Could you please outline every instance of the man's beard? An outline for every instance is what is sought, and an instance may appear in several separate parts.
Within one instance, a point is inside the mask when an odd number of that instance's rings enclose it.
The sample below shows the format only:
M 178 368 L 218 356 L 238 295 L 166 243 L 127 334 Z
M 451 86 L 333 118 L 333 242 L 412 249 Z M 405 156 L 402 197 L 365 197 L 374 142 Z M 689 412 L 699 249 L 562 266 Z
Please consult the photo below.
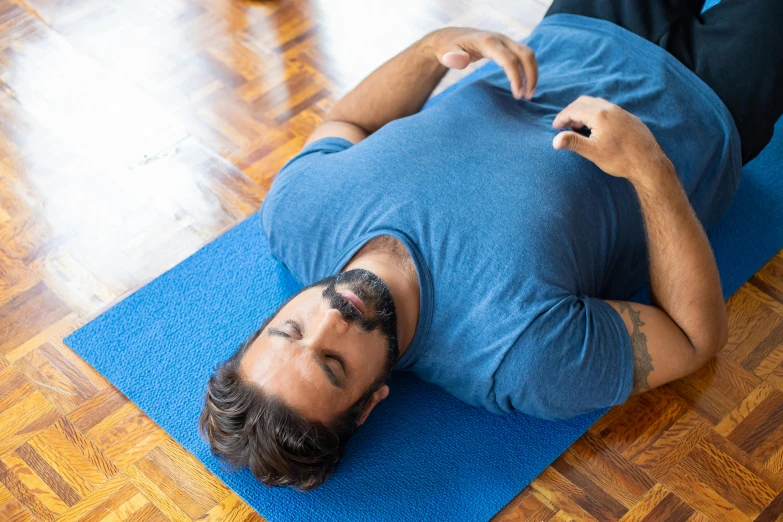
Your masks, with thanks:
M 330 307 L 338 310 L 346 322 L 356 324 L 362 331 L 369 332 L 379 329 L 388 342 L 387 357 L 381 378 L 384 380 L 389 377 L 399 354 L 397 331 L 397 315 L 391 291 L 384 281 L 370 271 L 362 269 L 353 269 L 323 279 L 311 286 L 326 286 L 322 295 L 329 303 Z M 348 300 L 338 293 L 337 289 L 338 285 L 356 295 L 366 305 L 364 317 Z

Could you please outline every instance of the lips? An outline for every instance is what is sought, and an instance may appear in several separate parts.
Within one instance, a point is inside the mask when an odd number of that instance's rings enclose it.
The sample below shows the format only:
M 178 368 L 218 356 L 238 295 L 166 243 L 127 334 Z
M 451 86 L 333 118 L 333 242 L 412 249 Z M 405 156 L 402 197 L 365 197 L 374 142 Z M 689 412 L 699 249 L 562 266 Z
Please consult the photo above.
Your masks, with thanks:
M 365 309 L 364 304 L 360 298 L 351 292 L 346 290 L 342 290 L 337 292 L 338 293 L 352 304 L 359 312 L 363 316 L 365 316 Z

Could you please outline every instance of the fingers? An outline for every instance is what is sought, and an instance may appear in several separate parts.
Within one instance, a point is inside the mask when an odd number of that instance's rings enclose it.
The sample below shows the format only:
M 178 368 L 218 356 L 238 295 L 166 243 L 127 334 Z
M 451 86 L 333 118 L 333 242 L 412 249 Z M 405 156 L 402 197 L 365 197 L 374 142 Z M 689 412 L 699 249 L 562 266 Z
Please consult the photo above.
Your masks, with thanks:
M 587 125 L 589 126 L 586 121 L 582 121 L 576 111 L 563 109 L 555 118 L 552 124 L 553 127 L 559 129 L 569 127 L 573 129 L 580 129 Z
M 591 161 L 594 161 L 593 154 L 593 143 L 590 139 L 572 131 L 564 131 L 557 134 L 553 140 L 553 148 L 557 150 L 570 150 L 582 156 Z
M 486 57 L 494 61 L 503 68 L 510 82 L 512 95 L 515 99 L 519 99 L 524 95 L 523 87 L 522 68 L 519 57 L 508 48 L 497 38 L 489 37 L 484 47 L 482 54 Z
M 524 96 L 528 100 L 532 98 L 535 92 L 538 78 L 538 65 L 533 51 L 527 46 L 519 43 L 501 34 L 472 29 L 456 28 L 444 28 L 438 34 L 445 40 L 438 55 L 438 59 L 442 65 L 452 69 L 463 69 L 473 62 L 483 58 L 491 59 L 504 69 L 505 73 L 509 80 L 512 94 L 515 99 L 520 99 Z
M 558 113 L 554 119 L 552 125 L 555 128 L 559 128 L 570 127 L 575 128 L 574 125 L 585 126 L 583 125 L 591 126 L 591 123 L 587 120 L 592 120 L 589 108 L 582 101 L 581 97 L 570 104 Z
M 489 48 L 483 54 L 503 67 L 510 82 L 513 96 L 517 99 L 524 97 L 529 100 L 534 96 L 538 77 L 538 67 L 534 52 L 529 47 L 518 43 L 507 37 L 500 35 L 497 39 L 493 38 L 488 44 Z
M 524 72 L 525 84 L 525 98 L 529 100 L 533 97 L 536 88 L 538 76 L 538 66 L 534 51 L 527 46 L 519 43 L 507 37 L 503 37 L 503 42 L 506 47 L 517 56 Z
M 604 100 L 587 96 L 581 96 L 560 112 L 555 118 L 552 125 L 556 128 L 570 127 L 575 130 L 586 126 L 595 131 L 599 112 L 605 110 L 601 102 L 608 103 Z M 557 134 L 553 140 L 553 147 L 557 150 L 570 150 L 595 163 L 597 153 L 594 140 L 572 131 L 564 131 Z
M 554 119 L 552 125 L 555 128 L 560 128 L 569 127 L 577 129 L 586 126 L 593 129 L 597 126 L 600 119 L 604 116 L 606 112 L 612 105 L 605 100 L 588 96 L 581 96 L 562 110 Z
M 463 69 L 471 63 L 471 58 L 468 52 L 461 49 L 448 52 L 442 55 L 441 60 L 440 60 L 443 65 L 451 69 Z

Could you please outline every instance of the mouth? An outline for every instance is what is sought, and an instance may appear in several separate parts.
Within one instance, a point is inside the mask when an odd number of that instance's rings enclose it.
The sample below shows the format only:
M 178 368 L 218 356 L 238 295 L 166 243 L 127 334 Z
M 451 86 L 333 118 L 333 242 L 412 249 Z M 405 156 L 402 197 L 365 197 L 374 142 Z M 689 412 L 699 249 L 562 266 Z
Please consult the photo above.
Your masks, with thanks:
M 351 303 L 354 308 L 364 317 L 365 315 L 365 308 L 364 304 L 360 298 L 353 293 L 349 291 L 345 290 L 341 290 L 337 292 L 337 293 L 344 297 L 347 301 Z

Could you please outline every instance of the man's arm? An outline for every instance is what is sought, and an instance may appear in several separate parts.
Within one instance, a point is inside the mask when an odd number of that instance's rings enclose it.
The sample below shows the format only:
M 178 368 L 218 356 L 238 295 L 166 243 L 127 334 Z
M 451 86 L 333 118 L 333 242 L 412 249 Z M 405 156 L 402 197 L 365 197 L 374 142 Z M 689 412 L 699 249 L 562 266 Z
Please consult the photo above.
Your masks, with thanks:
M 728 335 L 728 320 L 717 267 L 706 235 L 689 202 L 673 166 L 649 130 L 639 119 L 605 100 L 583 96 L 567 107 L 557 116 L 552 125 L 558 128 L 569 126 L 576 129 L 586 126 L 592 130 L 589 138 L 570 131 L 562 132 L 555 137 L 553 145 L 556 149 L 569 149 L 592 161 L 607 174 L 628 179 L 636 189 L 643 213 L 648 247 L 651 299 L 655 306 L 619 301 L 606 301 L 620 313 L 628 329 L 634 354 L 634 392 L 639 393 L 685 376 L 697 370 L 725 345 Z
M 483 58 L 492 59 L 503 67 L 510 81 L 513 96 L 518 99 L 524 95 L 528 100 L 533 97 L 537 80 L 537 66 L 533 51 L 528 47 L 500 34 L 468 28 L 444 28 L 428 34 L 405 50 L 382 65 L 345 96 L 336 103 L 326 116 L 326 120 L 311 134 L 306 143 L 330 136 L 342 137 L 353 143 L 357 143 L 389 122 L 418 112 L 449 68 L 463 69 L 470 63 Z

